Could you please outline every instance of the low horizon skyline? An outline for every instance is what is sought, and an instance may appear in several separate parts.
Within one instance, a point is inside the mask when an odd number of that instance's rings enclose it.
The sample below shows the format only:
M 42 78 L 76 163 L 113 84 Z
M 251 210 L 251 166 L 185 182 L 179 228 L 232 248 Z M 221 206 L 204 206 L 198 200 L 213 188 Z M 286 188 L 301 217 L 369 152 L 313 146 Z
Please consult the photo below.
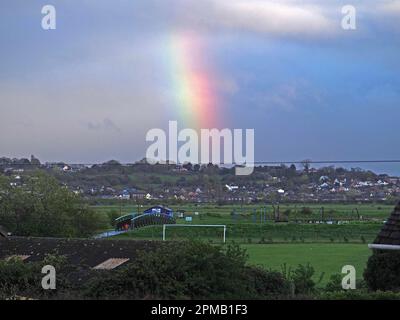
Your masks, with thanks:
M 295 165 L 298 171 L 306 160 L 309 162 L 312 168 L 319 169 L 326 167 L 343 168 L 347 170 L 356 169 L 360 169 L 366 171 L 371 171 L 377 174 L 387 174 L 385 175 L 400 177 L 400 170 L 397 168 L 400 163 L 400 159 L 380 160 L 321 160 L 303 159 L 305 160 L 285 161 L 255 161 L 254 165 L 255 167 L 264 166 L 275 166 L 284 165 L 288 166 Z M 101 165 L 111 161 L 115 161 L 122 165 L 133 165 L 147 159 L 144 157 L 130 161 L 121 161 L 117 159 L 109 159 L 96 162 L 81 162 L 61 160 L 43 160 L 39 157 L 33 154 L 30 156 L 13 157 L 7 156 L 0 156 L 0 159 L 7 158 L 12 160 L 17 159 L 26 159 L 30 160 L 32 155 L 43 164 L 52 164 L 63 163 L 67 165 L 87 165 L 85 166 Z M 166 162 L 160 162 L 162 165 L 167 163 L 171 164 L 183 165 L 186 163 L 177 163 L 167 159 Z M 231 167 L 237 164 L 230 164 L 212 163 L 221 167 Z M 207 165 L 207 164 L 199 163 L 201 165 Z M 193 165 L 198 163 L 192 163 Z M 384 167 L 388 167 L 385 170 Z

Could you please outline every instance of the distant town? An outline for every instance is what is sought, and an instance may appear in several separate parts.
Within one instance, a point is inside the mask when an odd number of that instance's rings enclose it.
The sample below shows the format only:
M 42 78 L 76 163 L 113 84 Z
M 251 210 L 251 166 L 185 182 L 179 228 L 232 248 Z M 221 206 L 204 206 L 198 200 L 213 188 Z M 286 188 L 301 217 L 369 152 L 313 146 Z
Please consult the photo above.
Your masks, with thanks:
M 236 176 L 233 168 L 220 167 L 212 164 L 204 165 L 193 165 L 189 163 L 181 165 L 171 163 L 150 165 L 144 159 L 133 164 L 122 164 L 114 160 L 99 164 L 70 164 L 62 162 L 52 163 L 43 163 L 33 156 L 20 159 L 0 158 L 0 172 L 9 178 L 13 187 L 24 185 L 24 180 L 34 172 L 42 171 L 53 176 L 72 191 L 90 200 L 105 200 L 160 201 L 171 203 L 189 202 L 194 203 L 214 203 L 227 204 L 231 203 L 284 202 L 305 202 L 309 203 L 332 202 L 394 202 L 400 195 L 400 177 L 380 174 L 358 168 L 347 169 L 331 166 L 320 168 L 314 168 L 311 161 L 305 161 L 300 165 L 258 166 L 251 176 Z

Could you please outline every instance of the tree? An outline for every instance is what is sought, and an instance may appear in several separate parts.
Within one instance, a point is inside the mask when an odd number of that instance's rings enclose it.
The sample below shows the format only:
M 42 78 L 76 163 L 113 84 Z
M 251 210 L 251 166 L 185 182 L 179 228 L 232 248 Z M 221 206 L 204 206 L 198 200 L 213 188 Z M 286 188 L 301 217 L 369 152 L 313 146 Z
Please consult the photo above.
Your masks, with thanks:
M 93 234 L 94 232 L 103 227 L 104 223 L 96 213 L 85 205 L 80 197 L 72 192 L 64 186 L 60 185 L 55 178 L 42 173 L 37 173 L 26 179 L 26 183 L 22 186 L 17 187 L 11 186 L 9 178 L 1 177 L 0 182 L 0 225 L 3 225 L 15 235 L 24 236 L 78 237 L 85 237 Z
M 303 166 L 304 170 L 304 171 L 307 175 L 309 172 L 311 161 L 312 160 L 307 159 L 305 160 L 304 160 L 301 162 Z
M 184 168 L 189 171 L 192 171 L 193 169 L 193 165 L 189 162 L 187 164 L 186 162 L 183 166 L 183 168 Z
M 34 155 L 31 155 L 31 159 L 30 162 L 32 166 L 40 166 L 41 164 L 40 160 L 35 157 Z
M 375 250 L 368 260 L 366 268 L 364 272 L 364 278 L 369 289 L 374 291 L 378 290 L 385 291 L 393 291 L 400 292 L 400 276 L 398 271 L 400 267 L 400 252 L 396 251 L 382 251 Z

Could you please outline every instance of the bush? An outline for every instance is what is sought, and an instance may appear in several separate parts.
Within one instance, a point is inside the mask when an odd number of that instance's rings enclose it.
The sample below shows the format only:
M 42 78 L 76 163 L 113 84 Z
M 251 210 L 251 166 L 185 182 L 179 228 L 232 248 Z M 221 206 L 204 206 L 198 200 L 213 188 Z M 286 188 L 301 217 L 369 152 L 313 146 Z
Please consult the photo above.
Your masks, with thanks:
M 5 299 L 21 294 L 22 291 L 27 289 L 34 285 L 35 281 L 32 270 L 31 266 L 23 263 L 23 261 L 19 259 L 16 259 L 8 261 L 0 261 L 0 299 Z
M 290 279 L 291 279 L 295 287 L 295 293 L 298 294 L 310 294 L 314 292 L 315 286 L 316 284 L 312 278 L 315 272 L 314 268 L 309 264 L 305 265 L 298 265 L 298 267 L 292 271 L 290 275 Z
M 397 292 L 400 291 L 400 252 L 396 251 L 375 251 L 372 256 L 368 260 L 366 269 L 364 273 L 364 278 L 369 289 L 374 291 L 378 290 L 387 291 L 393 291 Z
M 17 258 L 13 259 L 0 261 L 0 300 L 5 299 L 12 299 L 18 296 L 22 296 L 30 298 L 53 298 L 72 291 L 73 287 L 68 279 L 68 276 L 72 276 L 76 270 L 75 268 L 67 265 L 65 259 L 59 256 L 47 255 L 44 260 L 40 262 L 26 263 Z M 41 285 L 42 277 L 44 276 L 41 272 L 43 266 L 50 265 L 54 266 L 57 271 L 57 290 L 44 290 Z
M 334 292 L 343 291 L 342 284 L 342 279 L 343 275 L 339 274 L 335 274 L 331 276 L 329 281 L 326 285 L 325 290 L 327 292 Z
M 300 212 L 301 214 L 306 215 L 310 215 L 314 212 L 313 211 L 311 208 L 307 207 L 302 207 L 301 211 Z
M 265 298 L 270 295 L 286 294 L 287 282 L 282 275 L 251 267 L 246 266 L 247 254 L 236 245 L 230 245 L 225 249 L 198 242 L 188 242 L 164 246 L 152 251 L 141 253 L 134 262 L 111 273 L 101 273 L 89 282 L 85 294 L 88 298 L 119 298 L 140 299 L 147 298 L 170 299 L 258 299 Z
M 266 271 L 263 269 L 252 267 L 246 268 L 245 276 L 249 284 L 250 291 L 254 291 L 255 294 L 252 294 L 257 298 L 276 298 L 289 296 L 290 292 L 290 282 L 286 280 L 284 276 L 280 273 L 275 271 Z
M 115 227 L 116 225 L 116 219 L 120 217 L 120 213 L 116 210 L 111 210 L 107 212 L 107 216 L 110 226 Z

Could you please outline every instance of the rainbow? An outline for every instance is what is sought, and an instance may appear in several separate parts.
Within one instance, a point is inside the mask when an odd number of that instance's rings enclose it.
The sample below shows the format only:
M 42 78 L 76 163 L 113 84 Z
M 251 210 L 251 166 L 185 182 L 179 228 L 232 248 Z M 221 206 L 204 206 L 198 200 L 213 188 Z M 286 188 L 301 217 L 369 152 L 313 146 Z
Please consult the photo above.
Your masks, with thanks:
M 218 109 L 219 105 L 217 97 L 215 93 L 215 78 L 212 73 L 211 69 L 208 65 L 203 44 L 196 35 L 187 32 L 186 34 L 174 35 L 170 42 L 170 53 L 171 67 L 170 71 L 172 77 L 174 104 L 178 106 L 179 119 L 188 127 L 195 129 L 210 128 L 218 128 L 219 124 Z

